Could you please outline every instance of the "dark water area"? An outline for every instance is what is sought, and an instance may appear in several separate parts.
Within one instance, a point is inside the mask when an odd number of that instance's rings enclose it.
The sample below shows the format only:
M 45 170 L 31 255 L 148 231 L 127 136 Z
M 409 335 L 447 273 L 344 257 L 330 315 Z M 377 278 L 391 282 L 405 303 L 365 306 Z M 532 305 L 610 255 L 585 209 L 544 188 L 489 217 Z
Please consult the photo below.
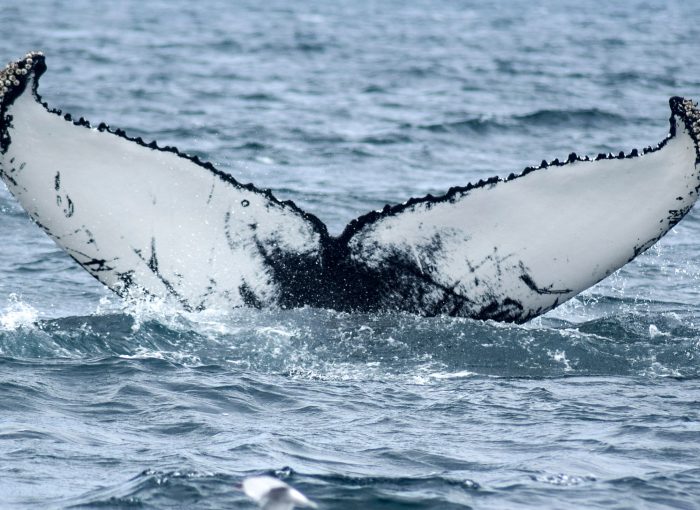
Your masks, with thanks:
M 256 508 L 236 487 L 245 477 L 269 473 L 295 486 L 325 509 L 573 508 L 696 508 L 700 507 L 700 212 L 696 208 L 656 246 L 592 289 L 541 318 L 520 326 L 449 318 L 425 318 L 396 314 L 347 314 L 324 310 L 212 310 L 188 314 L 157 304 L 125 303 L 101 287 L 37 228 L 3 187 L 0 191 L 0 508 L 202 509 Z M 0 55 L 8 61 L 36 48 L 45 51 L 49 68 L 39 90 L 49 105 L 200 156 L 244 182 L 251 181 L 319 216 L 337 234 L 350 219 L 370 210 L 495 175 L 505 176 L 546 159 L 654 146 L 668 134 L 668 98 L 675 94 L 700 99 L 698 64 L 700 3 L 683 1 L 575 2 L 282 1 L 116 2 L 8 0 L 0 8 Z

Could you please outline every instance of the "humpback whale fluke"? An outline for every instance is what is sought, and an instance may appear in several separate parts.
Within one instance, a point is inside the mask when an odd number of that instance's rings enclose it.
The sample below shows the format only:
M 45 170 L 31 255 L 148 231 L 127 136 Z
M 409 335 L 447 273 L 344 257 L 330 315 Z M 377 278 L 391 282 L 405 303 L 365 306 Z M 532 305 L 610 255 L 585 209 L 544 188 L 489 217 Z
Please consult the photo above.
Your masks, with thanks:
M 38 95 L 38 83 L 47 66 L 41 53 L 32 53 L 6 67 L 0 75 L 0 177 L 35 222 L 87 271 L 121 296 L 133 292 L 174 299 L 188 310 L 225 306 L 282 307 L 312 306 L 354 311 L 398 310 L 425 315 L 445 315 L 524 322 L 553 308 L 601 280 L 653 245 L 693 207 L 700 189 L 700 110 L 689 99 L 671 98 L 670 134 L 655 147 L 620 155 L 599 155 L 595 160 L 571 154 L 565 161 L 553 160 L 504 179 L 494 178 L 448 190 L 443 196 L 418 198 L 355 218 L 339 236 L 331 236 L 319 218 L 250 184 L 242 184 L 210 164 L 176 150 L 129 136 L 102 123 L 96 126 L 49 108 Z

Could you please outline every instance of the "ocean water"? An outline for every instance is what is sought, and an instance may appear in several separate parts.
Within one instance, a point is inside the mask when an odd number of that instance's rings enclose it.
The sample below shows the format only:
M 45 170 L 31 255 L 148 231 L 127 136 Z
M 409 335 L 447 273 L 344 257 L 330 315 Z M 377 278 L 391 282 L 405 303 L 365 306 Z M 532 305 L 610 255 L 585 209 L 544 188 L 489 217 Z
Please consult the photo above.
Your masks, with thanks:
M 209 310 L 191 315 L 157 304 L 125 303 L 101 287 L 35 227 L 4 188 L 0 190 L 0 508 L 212 509 L 256 507 L 236 487 L 246 476 L 269 474 L 287 481 L 326 509 L 699 508 L 700 500 L 700 210 L 694 210 L 657 245 L 605 281 L 543 317 L 521 326 L 448 318 L 425 318 L 396 314 L 348 314 L 325 310 Z M 500 2 L 339 0 L 334 2 L 125 0 L 121 2 L 4 0 L 0 9 L 0 58 L 11 60 L 34 48 L 45 51 L 49 68 L 39 90 L 50 105 L 201 156 L 244 182 L 252 181 L 318 215 L 335 232 L 366 211 L 495 175 L 505 176 L 543 160 L 656 145 L 668 133 L 668 98 L 676 94 L 699 99 L 700 3 L 687 1 L 559 2 L 509 0 Z

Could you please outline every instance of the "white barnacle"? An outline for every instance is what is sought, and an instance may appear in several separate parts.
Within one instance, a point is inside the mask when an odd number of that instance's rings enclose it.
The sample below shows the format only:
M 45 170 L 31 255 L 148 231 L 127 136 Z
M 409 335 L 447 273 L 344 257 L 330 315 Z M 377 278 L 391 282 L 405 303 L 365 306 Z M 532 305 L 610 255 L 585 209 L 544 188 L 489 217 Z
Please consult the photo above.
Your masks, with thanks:
M 14 79 L 16 80 L 13 81 L 13 85 L 15 86 L 19 86 L 20 84 L 19 80 Z

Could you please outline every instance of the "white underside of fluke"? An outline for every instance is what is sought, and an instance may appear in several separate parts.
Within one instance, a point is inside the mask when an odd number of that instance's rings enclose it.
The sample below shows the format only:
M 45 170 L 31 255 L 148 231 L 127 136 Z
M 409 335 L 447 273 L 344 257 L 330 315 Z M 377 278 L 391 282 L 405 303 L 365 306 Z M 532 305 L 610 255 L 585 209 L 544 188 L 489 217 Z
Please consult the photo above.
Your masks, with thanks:
M 419 199 L 353 220 L 341 237 L 332 239 L 318 219 L 251 186 L 244 186 L 210 166 L 171 150 L 158 148 L 113 132 L 69 121 L 42 105 L 36 91 L 36 60 L 43 64 L 43 55 L 19 62 L 15 89 L 2 98 L 0 175 L 8 188 L 35 221 L 83 267 L 111 289 L 173 299 L 188 309 L 228 306 L 325 306 L 353 310 L 400 310 L 427 315 L 445 314 L 522 322 L 547 311 L 593 285 L 651 246 L 688 212 L 696 200 L 700 182 L 697 141 L 700 125 L 698 110 L 688 101 L 672 98 L 672 136 L 643 155 L 571 162 L 546 166 L 505 181 L 499 180 L 453 190 L 442 197 Z
M 582 161 L 540 169 L 523 177 L 478 188 L 458 194 L 450 201 L 417 203 L 396 214 L 378 220 L 357 233 L 350 242 L 354 257 L 373 267 L 380 267 L 396 253 L 411 254 L 415 260 L 415 270 L 467 299 L 467 315 L 475 314 L 491 302 L 503 303 L 507 299 L 522 304 L 532 316 L 563 302 L 604 278 L 646 249 L 663 235 L 696 200 L 699 182 L 695 146 L 683 123 L 676 122 L 677 134 L 661 149 L 635 158 Z M 431 300 L 426 296 L 425 306 L 432 306 Z M 437 292 L 434 300 L 442 299 Z
M 12 180 L 5 179 L 8 188 L 29 214 L 69 254 L 108 287 L 119 291 L 130 282 L 154 296 L 172 296 L 190 308 L 218 306 L 242 306 L 247 292 L 263 303 L 275 301 L 278 289 L 255 244 L 274 244 L 291 253 L 318 255 L 318 235 L 300 215 L 260 194 L 236 186 L 177 154 L 143 147 L 124 138 L 75 125 L 48 111 L 29 94 L 30 82 L 25 93 L 14 101 L 8 111 L 13 120 L 9 131 L 11 146 L 2 157 L 4 171 Z

